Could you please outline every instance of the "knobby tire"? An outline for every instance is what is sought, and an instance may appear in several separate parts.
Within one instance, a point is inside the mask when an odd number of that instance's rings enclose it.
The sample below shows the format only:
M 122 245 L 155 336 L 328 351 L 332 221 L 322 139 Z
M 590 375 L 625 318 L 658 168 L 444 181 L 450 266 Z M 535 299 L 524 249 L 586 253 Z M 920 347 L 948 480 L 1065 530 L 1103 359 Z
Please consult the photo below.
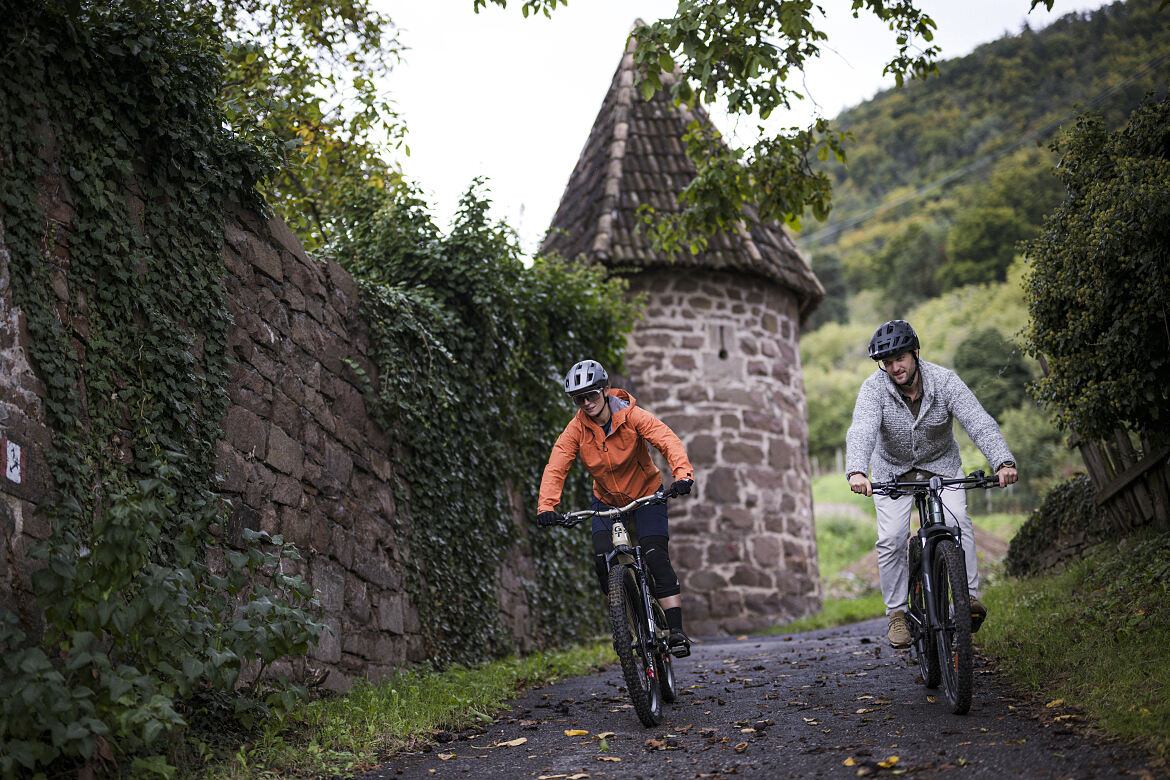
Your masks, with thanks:
M 627 565 L 616 565 L 610 570 L 608 583 L 609 613 L 613 643 L 635 711 L 644 726 L 653 727 L 661 723 L 662 697 L 653 658 L 652 644 L 644 618 L 641 593 L 633 569 Z
M 973 659 L 970 605 L 966 571 L 962 551 L 951 539 L 938 542 L 933 559 L 933 579 L 936 613 L 943 622 L 942 630 L 937 632 L 938 651 L 942 688 L 954 714 L 966 714 L 972 701 Z

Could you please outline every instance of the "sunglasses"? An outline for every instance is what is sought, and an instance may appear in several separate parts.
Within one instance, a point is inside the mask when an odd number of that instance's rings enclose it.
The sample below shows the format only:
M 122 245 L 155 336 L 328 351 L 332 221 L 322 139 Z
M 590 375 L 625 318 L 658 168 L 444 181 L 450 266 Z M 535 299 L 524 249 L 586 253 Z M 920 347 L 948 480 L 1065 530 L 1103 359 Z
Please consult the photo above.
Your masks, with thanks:
M 582 406 L 586 404 L 595 402 L 602 395 L 602 390 L 595 390 L 572 397 L 574 401 L 577 405 Z

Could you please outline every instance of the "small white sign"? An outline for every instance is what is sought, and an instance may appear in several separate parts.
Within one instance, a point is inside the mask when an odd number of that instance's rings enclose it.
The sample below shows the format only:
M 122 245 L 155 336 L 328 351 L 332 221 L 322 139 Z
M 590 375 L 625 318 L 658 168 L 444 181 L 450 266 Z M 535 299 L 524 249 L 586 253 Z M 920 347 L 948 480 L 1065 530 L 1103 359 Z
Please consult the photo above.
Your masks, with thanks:
M 4 471 L 5 477 L 10 481 L 19 485 L 22 481 L 22 473 L 23 469 L 22 450 L 18 444 L 10 440 L 3 439 Z

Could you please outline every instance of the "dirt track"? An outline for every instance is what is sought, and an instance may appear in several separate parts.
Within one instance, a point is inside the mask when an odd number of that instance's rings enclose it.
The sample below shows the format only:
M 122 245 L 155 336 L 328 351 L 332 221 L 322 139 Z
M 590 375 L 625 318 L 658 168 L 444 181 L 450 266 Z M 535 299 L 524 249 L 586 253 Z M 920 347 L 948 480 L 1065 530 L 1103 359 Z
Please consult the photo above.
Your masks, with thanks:
M 680 699 L 666 708 L 663 725 L 648 730 L 641 725 L 628 702 L 616 663 L 598 672 L 528 692 L 490 724 L 471 733 L 437 735 L 441 742 L 420 753 L 389 756 L 382 767 L 360 778 L 565 778 L 691 778 L 731 776 L 754 778 L 891 776 L 978 778 L 1022 777 L 1031 778 L 1167 777 L 1164 767 L 1151 767 L 1145 754 L 1095 736 L 1074 711 L 1033 701 L 1012 692 L 982 658 L 977 661 L 974 703 L 968 716 L 950 715 L 941 692 L 924 689 L 907 652 L 890 650 L 882 638 L 886 621 L 880 619 L 840 628 L 795 635 L 708 639 L 689 658 L 676 662 Z

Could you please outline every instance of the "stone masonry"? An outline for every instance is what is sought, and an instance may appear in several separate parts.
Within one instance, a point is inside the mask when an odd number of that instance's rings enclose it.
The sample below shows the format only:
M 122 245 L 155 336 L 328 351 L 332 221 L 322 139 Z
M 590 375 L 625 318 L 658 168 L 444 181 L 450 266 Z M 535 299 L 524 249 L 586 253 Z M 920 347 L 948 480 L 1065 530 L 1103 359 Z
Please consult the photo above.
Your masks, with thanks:
M 238 540 L 244 527 L 279 533 L 297 545 L 304 558 L 288 573 L 300 573 L 315 587 L 329 629 L 311 651 L 304 674 L 326 671 L 325 686 L 343 689 L 355 677 L 376 678 L 427 657 L 417 615 L 404 586 L 403 564 L 410 552 L 398 540 L 408 538 L 409 503 L 393 489 L 399 455 L 393 438 L 371 421 L 352 364 L 375 374 L 367 356 L 368 335 L 360 314 L 357 284 L 337 263 L 310 258 L 285 224 L 236 209 L 227 216 L 223 251 L 224 279 L 230 313 L 229 344 L 235 361 L 230 382 L 231 403 L 215 453 L 224 496 L 230 501 L 227 540 Z M 10 288 L 10 256 L 0 220 L 0 451 L 6 455 L 0 482 L 0 606 L 18 611 L 31 627 L 39 622 L 29 577 L 32 564 L 25 556 L 28 547 L 51 531 L 36 508 L 51 486 L 42 453 L 52 440 L 42 409 L 43 386 L 28 358 L 29 335 Z M 44 179 L 41 205 L 57 236 L 56 255 L 40 259 L 53 265 L 54 290 L 61 301 L 87 292 L 73 287 L 68 274 L 68 237 L 74 216 L 66 182 L 57 173 Z M 516 638 L 516 650 L 529 649 L 535 632 L 524 586 L 503 567 L 498 585 L 501 621 Z M 529 546 L 522 540 L 509 555 L 510 567 L 532 568 Z M 519 526 L 523 517 L 518 499 L 515 520 Z
M 626 363 L 631 379 L 626 382 L 641 404 L 656 414 L 680 436 L 695 467 L 697 486 L 691 497 L 671 504 L 671 554 L 683 585 L 684 603 L 689 629 L 698 634 L 749 632 L 772 624 L 778 618 L 806 615 L 821 599 L 811 501 L 805 402 L 797 341 L 796 299 L 787 289 L 765 282 L 746 287 L 738 275 L 716 272 L 677 274 L 666 270 L 642 272 L 631 279 L 631 294 L 646 295 L 645 315 L 628 339 Z

